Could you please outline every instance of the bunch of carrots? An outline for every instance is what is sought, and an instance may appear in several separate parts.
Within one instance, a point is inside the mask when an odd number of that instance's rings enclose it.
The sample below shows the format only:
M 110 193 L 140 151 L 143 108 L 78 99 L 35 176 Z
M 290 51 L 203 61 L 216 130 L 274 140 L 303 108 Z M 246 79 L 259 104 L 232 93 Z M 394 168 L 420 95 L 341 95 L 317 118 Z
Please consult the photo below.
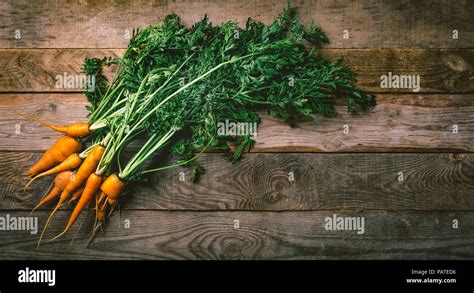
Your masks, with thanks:
M 65 204 L 77 201 L 76 205 L 63 232 L 55 238 L 65 234 L 74 224 L 83 210 L 91 203 L 95 203 L 96 213 L 96 219 L 102 223 L 105 219 L 107 209 L 116 205 L 118 196 L 125 184 L 115 173 L 105 176 L 96 173 L 96 168 L 105 150 L 103 143 L 96 143 L 79 154 L 81 147 L 80 139 L 90 135 L 89 123 L 80 122 L 65 126 L 58 126 L 38 119 L 30 118 L 64 134 L 42 156 L 27 172 L 32 178 L 27 184 L 26 188 L 36 179 L 50 175 L 56 174 L 51 191 L 40 201 L 34 210 L 60 197 L 56 205 L 48 219 L 39 241 L 38 246 L 49 223 L 54 214 Z
M 38 245 L 54 214 L 66 203 L 77 202 L 65 229 L 55 239 L 67 233 L 87 206 L 92 204 L 96 213 L 93 235 L 118 204 L 118 198 L 128 182 L 141 179 L 144 175 L 180 166 L 194 165 L 193 179 L 205 172 L 196 159 L 208 148 L 228 150 L 232 144 L 235 148 L 231 159 L 235 162 L 244 152 L 251 149 L 254 143 L 249 133 L 239 137 L 218 134 L 219 122 L 229 120 L 236 122 L 258 123 L 260 119 L 257 110 L 265 109 L 272 115 L 290 124 L 297 119 L 312 118 L 317 114 L 330 115 L 335 113 L 334 99 L 340 96 L 346 97 L 349 111 L 366 110 L 375 105 L 375 97 L 357 88 L 355 74 L 339 62 L 333 62 L 318 54 L 316 48 L 307 51 L 302 41 L 308 41 L 316 46 L 328 41 L 325 34 L 313 24 L 305 26 L 298 23 L 298 17 L 294 9 L 288 7 L 270 26 L 249 19 L 243 29 L 233 22 L 214 25 L 205 17 L 190 27 L 184 26 L 176 14 L 168 15 L 162 23 L 136 32 L 122 58 L 86 59 L 83 70 L 86 74 L 95 76 L 96 84 L 94 90 L 85 93 L 90 103 L 88 121 L 59 126 L 34 118 L 30 118 L 64 134 L 27 172 L 32 177 L 27 186 L 39 178 L 57 173 L 51 192 L 42 199 L 35 209 L 59 198 L 43 230 Z M 178 161 L 166 166 L 145 169 L 146 163 L 158 151 L 169 151 L 178 156 Z M 123 167 L 121 152 L 139 136 L 146 140 Z M 111 63 L 119 64 L 110 85 L 101 72 L 102 67 Z

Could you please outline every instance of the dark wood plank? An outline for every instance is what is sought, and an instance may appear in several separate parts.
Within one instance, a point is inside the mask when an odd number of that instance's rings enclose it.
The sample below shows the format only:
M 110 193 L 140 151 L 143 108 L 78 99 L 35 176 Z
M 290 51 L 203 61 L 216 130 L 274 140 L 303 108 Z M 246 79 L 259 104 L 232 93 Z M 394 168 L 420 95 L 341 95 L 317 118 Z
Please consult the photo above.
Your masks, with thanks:
M 364 90 L 377 93 L 387 92 L 400 93 L 414 93 L 412 89 L 403 88 L 397 89 L 380 88 L 381 75 L 395 74 L 402 75 L 420 75 L 420 89 L 418 93 L 455 93 L 474 92 L 474 49 L 368 49 L 326 49 L 321 51 L 334 60 L 342 58 L 347 65 L 359 74 L 358 79 L 358 85 Z M 58 88 L 56 82 L 57 76 L 81 74 L 82 63 L 85 57 L 122 56 L 123 50 L 116 49 L 0 49 L 0 67 L 4 69 L 0 74 L 0 92 L 80 92 L 80 89 Z M 113 74 L 114 67 L 110 67 L 106 72 L 110 79 Z
M 90 223 L 84 225 L 74 245 L 68 246 L 74 231 L 56 242 L 43 244 L 40 249 L 36 250 L 37 235 L 33 235 L 28 231 L 0 231 L 0 259 L 115 259 L 119 260 L 128 259 L 287 259 L 415 259 L 419 260 L 436 259 L 474 259 L 474 212 L 375 212 L 349 213 L 336 210 L 320 212 L 164 212 L 148 211 L 123 211 L 121 217 L 121 227 L 119 227 L 117 214 L 112 217 L 106 227 L 89 247 L 85 246 L 86 236 L 90 229 Z M 326 217 L 332 217 L 334 213 L 338 216 L 364 217 L 365 233 L 358 236 L 355 231 L 327 231 L 324 227 Z M 59 212 L 46 235 L 46 240 L 58 234 L 64 227 L 68 214 L 64 212 Z M 41 228 L 44 224 L 47 212 L 40 212 L 38 221 Z M 27 216 L 27 212 L 8 212 L 12 216 Z M 459 220 L 459 229 L 453 229 L 453 219 Z M 126 229 L 123 225 L 125 220 L 130 220 L 130 228 Z M 239 220 L 239 229 L 234 228 L 234 220 Z M 7 216 L 4 211 L 0 215 Z
M 18 0 L 0 2 L 0 18 L 2 22 L 0 29 L 0 47 L 7 48 L 17 47 L 62 48 L 111 48 L 127 46 L 132 28 L 147 26 L 161 21 L 165 15 L 173 11 L 182 17 L 185 24 L 190 25 L 207 14 L 212 22 L 219 23 L 232 20 L 244 25 L 248 16 L 267 23 L 271 22 L 285 7 L 286 1 L 265 0 L 253 1 L 183 1 L 130 1 L 34 1 Z M 393 47 L 446 48 L 472 48 L 474 44 L 474 27 L 470 18 L 474 13 L 474 6 L 471 1 L 404 0 L 400 1 L 377 0 L 341 1 L 295 1 L 291 4 L 300 11 L 303 22 L 309 24 L 312 18 L 328 34 L 332 47 L 342 48 Z M 459 30 L 459 39 L 453 39 L 452 30 Z M 343 38 L 343 30 L 349 30 L 349 39 Z M 15 38 L 15 30 L 21 30 L 21 38 Z
M 378 152 L 396 151 L 400 152 L 443 151 L 470 152 L 474 151 L 474 95 L 401 95 L 377 94 L 378 105 L 372 112 L 357 116 L 348 114 L 344 105 L 340 105 L 336 108 L 341 115 L 331 118 L 318 117 L 315 121 L 298 122 L 296 127 L 292 128 L 262 112 L 262 122 L 258 129 L 257 142 L 253 151 L 258 152 Z M 27 121 L 12 113 L 18 113 L 63 124 L 86 120 L 87 113 L 85 96 L 80 94 L 0 94 L 0 150 L 17 151 L 45 151 L 60 135 L 36 122 Z M 349 134 L 343 134 L 344 125 L 349 125 Z M 453 125 L 458 125 L 458 134 L 453 133 Z
M 330 209 L 359 210 L 474 210 L 474 155 L 470 154 L 268 154 L 247 154 L 238 164 L 232 165 L 224 154 L 203 154 L 199 161 L 207 170 L 198 183 L 190 183 L 191 170 L 178 168 L 155 174 L 139 184 L 130 184 L 120 199 L 124 209 L 197 210 L 326 210 Z M 27 180 L 20 175 L 38 158 L 39 154 L 0 152 L 0 209 L 30 209 L 34 207 L 45 192 L 52 179 L 51 177 L 39 180 L 26 193 L 22 189 Z M 158 155 L 152 165 L 163 166 L 171 162 Z M 180 181 L 180 172 L 184 172 L 185 181 Z M 399 172 L 403 172 L 403 181 L 399 182 Z M 290 181 L 289 172 L 294 174 L 294 181 Z

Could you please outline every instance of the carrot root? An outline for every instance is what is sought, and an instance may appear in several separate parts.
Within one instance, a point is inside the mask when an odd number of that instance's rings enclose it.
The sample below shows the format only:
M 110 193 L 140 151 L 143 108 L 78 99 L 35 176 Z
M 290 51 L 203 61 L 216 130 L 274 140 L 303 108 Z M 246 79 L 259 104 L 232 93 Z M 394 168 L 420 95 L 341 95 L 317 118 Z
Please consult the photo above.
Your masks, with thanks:
M 51 220 L 54 215 L 57 211 L 63 204 L 64 203 L 58 202 L 57 206 L 55 207 L 48 218 L 44 228 L 40 236 L 40 238 L 37 245 L 37 250 L 39 249 L 41 241 L 47 228 L 48 227 Z M 50 242 L 49 240 L 48 242 Z
M 34 207 L 30 214 L 31 214 L 38 208 L 58 197 L 61 192 L 69 182 L 73 173 L 70 171 L 63 171 L 56 176 L 53 182 L 54 186 L 50 193 L 49 194 L 42 198 L 38 204 L 38 205 Z
M 113 173 L 106 178 L 102 184 L 100 188 L 108 197 L 112 199 L 116 199 L 120 194 L 122 190 L 125 185 L 125 182 L 115 173 Z
M 52 242 L 57 239 L 64 235 L 67 231 L 68 230 L 65 230 L 58 235 L 49 240 L 48 243 Z
M 71 196 L 71 198 L 67 204 L 68 205 L 72 203 L 74 201 L 80 198 L 81 195 L 84 189 L 85 188 L 80 188 L 74 192 Z
M 31 213 L 32 213 L 38 208 L 49 202 L 54 199 L 59 195 L 61 191 L 59 188 L 55 187 L 54 187 L 52 191 L 49 193 L 47 197 L 46 197 L 37 204 L 33 209 Z
M 48 149 L 36 163 L 28 170 L 28 174 L 33 176 L 43 171 L 53 167 L 67 159 L 71 155 L 78 152 L 81 148 L 81 144 L 75 138 L 68 136 L 63 136 L 56 141 L 52 147 Z
M 54 184 L 54 182 L 51 182 L 51 183 L 44 194 L 42 196 L 40 200 L 41 201 L 50 193 Z M 37 208 L 39 206 L 37 206 L 33 208 L 29 215 L 30 218 L 34 212 Z
M 92 173 L 88 178 L 86 185 L 78 202 L 76 205 L 64 231 L 64 233 L 70 229 L 77 219 L 82 211 L 86 206 L 94 197 L 102 181 L 102 176 Z
M 82 159 L 80 158 L 79 154 L 75 153 L 73 153 L 58 165 L 48 170 L 37 175 L 30 180 L 26 185 L 24 189 L 26 190 L 29 186 L 34 181 L 39 178 L 57 173 L 64 171 L 71 170 L 76 168 L 82 163 Z
M 82 220 L 78 228 L 74 234 L 73 238 L 72 238 L 70 243 L 69 246 L 71 246 L 76 238 L 82 227 L 85 221 L 90 214 L 91 212 L 91 210 L 89 210 L 87 214 Z
M 46 121 L 38 119 L 33 117 L 29 117 L 19 113 L 15 113 L 15 114 L 24 118 L 30 120 L 40 123 L 58 132 L 63 133 L 69 136 L 74 137 L 80 137 L 89 135 L 90 131 L 89 126 L 89 124 L 85 122 L 78 122 L 63 126 L 55 125 Z
M 100 145 L 96 145 L 85 159 L 77 171 L 73 179 L 68 184 L 63 191 L 62 196 L 68 197 L 83 184 L 94 171 L 103 155 L 105 148 Z

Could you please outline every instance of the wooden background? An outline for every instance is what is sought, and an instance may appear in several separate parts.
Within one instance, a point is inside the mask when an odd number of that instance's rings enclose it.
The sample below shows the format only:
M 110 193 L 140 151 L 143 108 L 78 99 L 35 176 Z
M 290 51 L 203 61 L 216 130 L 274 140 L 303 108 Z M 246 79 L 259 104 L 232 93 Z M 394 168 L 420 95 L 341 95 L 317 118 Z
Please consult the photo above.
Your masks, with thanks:
M 208 170 L 197 185 L 179 181 L 179 171 L 189 175 L 189 170 L 179 169 L 157 174 L 140 186 L 132 186 L 121 200 L 121 217 L 116 213 L 91 245 L 85 246 L 91 222 L 86 224 L 73 245 L 69 246 L 73 233 L 56 242 L 43 245 L 38 252 L 35 247 L 38 236 L 25 231 L 8 232 L 0 231 L 0 259 L 473 259 L 474 255 L 474 50 L 474 1 L 385 0 L 323 1 L 293 1 L 307 24 L 313 18 L 328 34 L 331 42 L 323 51 L 332 58 L 343 58 L 359 75 L 359 84 L 364 90 L 377 94 L 378 105 L 371 113 L 354 117 L 347 114 L 343 105 L 338 106 L 339 117 L 299 123 L 295 129 L 265 115 L 259 130 L 256 148 L 238 164 L 232 167 L 226 154 L 207 153 L 199 160 Z M 78 90 L 55 89 L 55 75 L 79 74 L 85 56 L 121 55 L 128 42 L 127 36 L 133 28 L 156 23 L 173 10 L 188 24 L 192 24 L 206 13 L 214 23 L 233 20 L 243 23 L 249 16 L 268 23 L 284 8 L 286 1 L 19 1 L 0 2 L 0 215 L 26 216 L 46 189 L 50 179 L 38 182 L 26 192 L 21 191 L 26 181 L 21 175 L 59 135 L 37 123 L 21 120 L 10 113 L 16 112 L 65 124 L 86 119 L 85 98 Z M 335 214 L 365 217 L 365 235 L 356 235 L 354 231 L 334 232 L 324 230 L 324 218 Z M 389 73 L 421 75 L 421 91 L 380 89 L 380 75 Z M 64 226 L 70 211 L 60 211 L 46 238 L 56 235 Z M 51 207 L 46 207 L 37 212 L 41 229 Z M 295 182 L 288 181 L 288 172 L 294 172 Z M 349 31 L 349 40 L 342 37 L 344 29 Z M 404 182 L 398 182 L 399 172 L 403 172 Z M 344 125 L 349 125 L 349 134 L 343 134 Z M 453 229 L 453 219 L 458 220 L 459 228 Z M 124 220 L 130 220 L 130 229 L 124 227 Z M 453 39 L 453 30 L 458 30 L 458 39 Z M 458 126 L 458 133 L 453 133 L 453 124 Z M 239 220 L 239 228 L 234 227 L 235 220 Z M 15 38 L 18 29 L 22 38 Z

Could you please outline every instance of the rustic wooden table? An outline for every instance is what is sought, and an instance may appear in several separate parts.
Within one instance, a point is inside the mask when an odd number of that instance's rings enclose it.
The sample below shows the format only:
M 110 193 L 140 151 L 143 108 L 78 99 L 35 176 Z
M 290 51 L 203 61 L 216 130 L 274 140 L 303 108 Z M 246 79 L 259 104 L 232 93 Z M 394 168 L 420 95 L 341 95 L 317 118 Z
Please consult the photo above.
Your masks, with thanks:
M 180 181 L 180 171 L 189 177 L 189 170 L 178 169 L 156 175 L 140 186 L 133 186 L 121 200 L 121 215 L 115 214 L 89 247 L 84 246 L 91 226 L 87 221 L 74 244 L 69 246 L 73 233 L 56 242 L 44 245 L 36 251 L 37 236 L 27 231 L 0 231 L 0 259 L 472 259 L 474 254 L 474 27 L 472 20 L 474 5 L 473 1 L 392 1 L 378 0 L 324 1 L 293 1 L 307 24 L 311 18 L 327 32 L 331 43 L 323 51 L 332 58 L 341 58 L 359 74 L 359 84 L 363 89 L 377 94 L 378 106 L 367 115 L 349 116 L 341 103 L 338 117 L 298 123 L 293 129 L 264 114 L 255 149 L 239 163 L 232 166 L 224 153 L 207 153 L 199 160 L 208 170 L 198 184 Z M 59 135 L 37 123 L 19 119 L 13 112 L 64 123 L 86 120 L 85 97 L 78 89 L 55 88 L 56 76 L 66 74 L 79 74 L 84 57 L 120 56 L 127 45 L 132 29 L 156 23 L 173 10 L 190 25 L 207 13 L 212 22 L 234 20 L 243 24 L 248 16 L 269 23 L 284 7 L 287 1 L 17 1 L 0 2 L 0 215 L 26 216 L 48 187 L 47 179 L 22 192 L 26 179 L 21 175 Z M 340 216 L 357 216 L 365 218 L 365 234 L 358 234 L 353 231 L 329 231 L 325 229 L 325 217 Z M 421 87 L 419 93 L 409 89 L 385 89 L 380 87 L 381 75 L 392 74 L 420 75 Z M 48 232 L 47 239 L 61 231 L 69 211 L 61 211 Z M 36 212 L 41 228 L 51 207 Z

